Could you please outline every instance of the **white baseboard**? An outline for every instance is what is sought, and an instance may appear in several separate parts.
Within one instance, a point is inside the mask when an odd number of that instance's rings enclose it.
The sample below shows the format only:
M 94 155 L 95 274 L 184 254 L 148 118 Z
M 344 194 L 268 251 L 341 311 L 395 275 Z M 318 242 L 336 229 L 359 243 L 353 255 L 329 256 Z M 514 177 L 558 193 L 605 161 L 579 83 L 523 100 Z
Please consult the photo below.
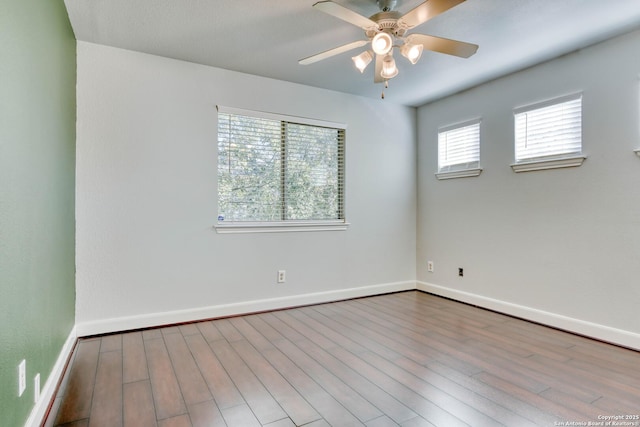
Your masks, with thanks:
M 75 329 L 78 337 L 125 331 L 216 318 L 308 305 L 409 290 L 419 290 L 460 301 L 578 334 L 630 348 L 640 350 L 640 334 L 610 327 L 562 315 L 466 292 L 424 282 L 405 281 L 344 289 L 258 300 L 189 309 L 114 318 L 96 321 L 77 323 Z
M 556 328 L 636 350 L 640 350 L 640 334 L 610 327 L 528 307 L 445 287 L 424 282 L 418 281 L 416 287 L 419 290 L 471 304 Z
M 286 308 L 348 299 L 416 289 L 416 281 L 405 281 L 321 292 L 267 299 L 212 306 L 191 309 L 114 318 L 89 322 L 83 322 L 76 324 L 77 333 L 79 337 L 173 324 L 253 313 Z
M 62 348 L 50 374 L 40 393 L 39 400 L 35 404 L 25 424 L 25 427 L 34 427 L 41 426 L 47 413 L 49 406 L 55 397 L 57 386 L 63 376 L 66 364 L 69 359 L 77 341 L 77 334 L 75 325 L 70 332 Z
M 26 422 L 25 427 L 39 426 L 43 421 L 50 403 L 54 400 L 57 385 L 62 377 L 66 363 L 72 352 L 78 337 L 130 330 L 214 318 L 224 317 L 322 303 L 410 290 L 419 290 L 539 323 L 585 336 L 630 348 L 640 350 L 640 334 L 605 326 L 483 296 L 424 282 L 405 281 L 298 295 L 205 307 L 192 309 L 108 319 L 100 321 L 77 323 L 71 331 L 43 388 L 39 399 Z

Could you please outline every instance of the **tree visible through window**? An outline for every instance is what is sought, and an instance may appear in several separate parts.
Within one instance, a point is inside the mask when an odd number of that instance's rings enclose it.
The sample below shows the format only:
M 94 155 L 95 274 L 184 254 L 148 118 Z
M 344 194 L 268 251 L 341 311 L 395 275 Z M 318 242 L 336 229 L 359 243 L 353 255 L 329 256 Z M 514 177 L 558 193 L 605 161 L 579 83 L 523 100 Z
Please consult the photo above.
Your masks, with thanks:
M 344 128 L 319 125 L 317 121 L 280 116 L 267 113 L 239 112 L 219 106 L 218 123 L 218 182 L 219 222 L 264 222 L 344 220 L 344 146 L 345 132 Z

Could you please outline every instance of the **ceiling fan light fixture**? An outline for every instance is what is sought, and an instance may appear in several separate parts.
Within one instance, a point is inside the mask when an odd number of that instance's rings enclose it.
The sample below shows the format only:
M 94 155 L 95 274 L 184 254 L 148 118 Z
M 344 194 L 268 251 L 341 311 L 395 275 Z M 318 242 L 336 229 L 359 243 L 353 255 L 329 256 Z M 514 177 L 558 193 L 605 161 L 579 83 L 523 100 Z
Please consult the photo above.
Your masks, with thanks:
M 398 74 L 398 70 L 394 59 L 391 55 L 387 55 L 383 60 L 381 75 L 382 78 L 386 79 L 390 79 L 394 77 Z
M 356 56 L 352 57 L 354 64 L 358 70 L 362 73 L 363 73 L 366 68 L 373 58 L 373 56 L 370 51 L 365 51 L 360 54 Z
M 374 83 L 385 83 L 385 87 L 389 80 L 400 74 L 393 56 L 393 49 L 397 47 L 400 52 L 411 64 L 415 64 L 420 60 L 423 50 L 433 51 L 463 58 L 467 58 L 476 53 L 478 45 L 424 34 L 405 34 L 409 31 L 466 0 L 425 0 L 405 14 L 394 9 L 398 0 L 376 0 L 381 11 L 368 18 L 355 11 L 332 0 L 315 0 L 314 8 L 362 29 L 366 38 L 342 45 L 299 60 L 298 62 L 303 65 L 311 64 L 357 48 L 370 44 L 370 49 L 351 58 L 356 68 L 362 73 L 375 58 Z
M 379 55 L 386 55 L 392 49 L 393 45 L 393 41 L 392 36 L 385 32 L 380 32 L 374 36 L 371 42 L 373 51 Z
M 405 43 L 400 50 L 402 55 L 409 60 L 412 64 L 416 64 L 420 58 L 422 54 L 423 50 L 423 44 L 417 44 Z

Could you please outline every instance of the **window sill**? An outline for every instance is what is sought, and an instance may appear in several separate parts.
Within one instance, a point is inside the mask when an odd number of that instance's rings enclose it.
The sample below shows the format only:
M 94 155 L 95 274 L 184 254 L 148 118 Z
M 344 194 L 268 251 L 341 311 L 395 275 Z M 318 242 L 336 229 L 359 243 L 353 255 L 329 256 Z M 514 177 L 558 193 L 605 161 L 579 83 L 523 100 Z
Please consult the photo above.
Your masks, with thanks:
M 439 172 L 434 175 L 440 180 L 460 178 L 471 177 L 476 177 L 480 175 L 482 171 L 482 168 L 471 168 L 473 169 L 455 170 L 453 171 Z
M 543 159 L 519 162 L 511 165 L 511 167 L 516 173 L 533 171 L 581 166 L 586 158 L 584 155 L 579 155 L 575 156 L 547 159 Z
M 334 231 L 346 231 L 350 224 L 345 221 L 308 221 L 295 222 L 251 222 L 219 223 L 213 227 L 218 234 L 260 233 L 297 232 Z

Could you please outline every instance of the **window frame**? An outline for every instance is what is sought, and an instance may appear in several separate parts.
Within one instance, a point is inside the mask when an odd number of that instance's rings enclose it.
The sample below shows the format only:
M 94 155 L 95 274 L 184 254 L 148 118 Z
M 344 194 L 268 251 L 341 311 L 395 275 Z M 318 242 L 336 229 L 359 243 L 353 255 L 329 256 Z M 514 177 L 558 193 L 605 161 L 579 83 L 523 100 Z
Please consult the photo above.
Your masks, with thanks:
M 437 145 L 438 171 L 435 175 L 440 180 L 479 176 L 483 170 L 480 165 L 481 137 L 481 117 L 468 120 L 448 125 L 438 128 L 437 139 Z M 440 165 L 440 157 L 441 151 L 440 138 L 441 134 L 452 131 L 472 126 L 478 125 L 478 138 L 477 142 L 478 148 L 478 160 L 471 161 L 471 162 L 459 163 L 442 167 Z
M 514 162 L 510 166 L 515 173 L 581 166 L 587 157 L 584 153 L 583 126 L 584 111 L 583 110 L 583 92 L 577 92 L 530 104 L 513 109 L 513 130 L 514 140 L 513 144 L 514 152 Z M 537 157 L 531 157 L 520 160 L 516 160 L 517 150 L 517 115 L 573 101 L 580 99 L 580 151 L 575 151 L 551 154 Z
M 213 226 L 217 233 L 262 233 L 285 232 L 314 231 L 342 231 L 347 229 L 350 224 L 346 221 L 346 182 L 345 178 L 346 168 L 346 124 L 302 117 L 217 105 L 217 113 L 229 114 L 262 119 L 272 120 L 289 123 L 337 129 L 342 130 L 344 137 L 342 143 L 342 162 L 338 165 L 342 170 L 338 172 L 343 176 L 338 188 L 342 191 L 340 211 L 342 215 L 341 219 L 288 220 L 264 221 L 219 221 Z M 218 184 L 217 187 L 216 196 L 217 206 L 219 206 L 220 195 Z M 218 137 L 216 137 L 216 154 L 218 149 Z M 283 185 L 285 181 L 284 175 L 282 181 Z

